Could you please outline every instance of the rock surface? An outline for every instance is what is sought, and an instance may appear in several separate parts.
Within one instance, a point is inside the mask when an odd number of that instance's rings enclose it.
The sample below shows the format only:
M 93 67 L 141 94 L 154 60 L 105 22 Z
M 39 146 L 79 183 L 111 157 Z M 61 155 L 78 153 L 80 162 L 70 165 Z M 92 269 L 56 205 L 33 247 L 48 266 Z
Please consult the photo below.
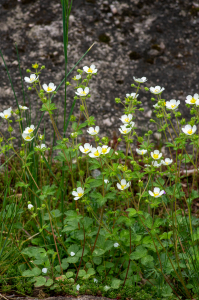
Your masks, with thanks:
M 181 100 L 180 110 L 185 118 L 190 116 L 189 111 L 185 106 L 186 95 L 198 93 L 199 53 L 199 43 L 198 39 L 199 25 L 199 11 L 197 3 L 187 0 L 123 0 L 119 1 L 105 0 L 74 0 L 70 19 L 68 53 L 68 71 L 95 41 L 94 46 L 68 78 L 69 82 L 77 74 L 76 70 L 86 65 L 95 64 L 98 70 L 98 75 L 90 82 L 91 96 L 87 103 L 90 114 L 94 115 L 100 128 L 100 135 L 119 136 L 118 128 L 121 124 L 119 118 L 122 113 L 122 105 L 115 104 L 115 96 L 124 99 L 126 93 L 130 93 L 136 91 L 130 86 L 133 81 L 133 76 L 140 77 L 145 76 L 149 80 L 143 85 L 148 87 L 159 85 L 165 87 L 162 98 Z M 11 76 L 19 104 L 23 104 L 23 96 L 15 46 L 17 42 L 20 58 L 22 77 L 27 76 L 25 70 L 31 67 L 32 63 L 38 62 L 46 66 L 40 77 L 42 84 L 52 82 L 58 86 L 64 76 L 64 53 L 62 39 L 62 18 L 60 1 L 54 0 L 0 0 L 0 32 L 1 50 L 3 54 Z M 15 100 L 2 59 L 0 57 L 0 111 L 12 106 L 13 110 L 17 108 Z M 148 122 L 153 115 L 152 110 L 154 102 L 150 100 L 151 96 L 150 92 L 140 91 L 138 99 L 142 101 L 145 112 L 137 114 L 135 122 L 141 134 L 154 126 Z M 28 85 L 24 84 L 25 96 L 25 103 L 32 108 L 32 124 L 38 124 L 39 109 L 42 104 L 37 102 L 35 93 L 27 90 Z M 57 119 L 59 129 L 62 130 L 63 124 L 64 87 L 62 86 L 54 99 L 57 106 L 61 109 Z M 52 127 L 48 116 L 45 116 L 46 138 L 49 144 L 52 143 Z M 74 95 L 73 87 L 69 86 L 67 96 L 67 115 L 70 110 Z M 78 115 L 79 102 L 77 102 L 74 114 Z M 19 135 L 19 128 L 15 126 L 14 134 Z M 42 121 L 40 128 L 43 134 L 44 121 Z

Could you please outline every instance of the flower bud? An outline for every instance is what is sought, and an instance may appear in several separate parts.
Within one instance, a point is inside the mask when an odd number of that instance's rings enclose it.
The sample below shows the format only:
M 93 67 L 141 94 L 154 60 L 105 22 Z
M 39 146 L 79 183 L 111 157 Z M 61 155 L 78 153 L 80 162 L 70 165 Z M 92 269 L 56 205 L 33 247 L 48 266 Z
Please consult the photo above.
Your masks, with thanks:
M 136 87 L 136 85 L 135 84 L 131 84 L 131 87 Z
M 31 73 L 31 70 L 30 69 L 26 69 L 27 74 L 28 73 Z
M 80 110 L 82 113 L 85 109 L 83 105 L 80 105 Z
M 10 132 L 10 134 L 13 130 L 13 129 L 10 125 L 8 128 L 8 132 Z
M 120 138 L 118 138 L 117 141 L 120 142 L 123 140 Z
M 32 88 L 30 87 L 28 87 L 28 90 L 32 90 Z
M 145 87 L 145 89 L 144 87 L 145 91 L 149 91 L 149 88 Z
M 71 115 L 70 120 L 71 122 L 75 122 L 76 121 L 76 117 L 73 115 Z
M 67 81 L 66 83 L 66 87 L 67 86 L 71 85 L 70 82 Z
M 45 65 L 42 65 L 41 68 L 42 69 L 40 70 L 45 69 Z
M 156 123 L 155 122 L 155 120 L 151 119 L 150 118 L 150 122 Z

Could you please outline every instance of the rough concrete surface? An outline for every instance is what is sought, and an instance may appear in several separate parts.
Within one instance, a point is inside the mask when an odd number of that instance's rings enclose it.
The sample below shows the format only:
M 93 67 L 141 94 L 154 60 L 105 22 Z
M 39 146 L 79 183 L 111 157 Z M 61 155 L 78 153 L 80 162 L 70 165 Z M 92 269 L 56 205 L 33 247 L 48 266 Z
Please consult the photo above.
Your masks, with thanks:
M 84 59 L 68 78 L 69 82 L 73 82 L 72 77 L 77 74 L 76 70 L 86 65 L 95 64 L 98 70 L 98 75 L 90 82 L 91 97 L 87 102 L 90 115 L 94 115 L 100 128 L 101 137 L 107 134 L 112 138 L 114 130 L 119 137 L 118 127 L 122 124 L 119 119 L 122 113 L 122 105 L 115 104 L 115 96 L 124 99 L 126 93 L 135 92 L 131 85 L 134 76 L 139 77 L 145 76 L 149 79 L 144 86 L 149 87 L 159 85 L 164 87 L 163 98 L 181 100 L 180 112 L 183 112 L 183 117 L 189 117 L 189 111 L 185 106 L 186 95 L 198 93 L 199 53 L 199 43 L 198 39 L 199 25 L 199 1 L 183 0 L 123 0 L 119 1 L 103 0 L 74 0 L 70 19 L 68 53 L 68 69 L 69 71 L 93 42 L 97 42 Z M 61 3 L 57 0 L 0 0 L 0 47 L 8 67 L 19 103 L 23 103 L 23 99 L 15 45 L 17 42 L 23 77 L 27 74 L 25 70 L 31 67 L 32 63 L 38 62 L 46 66 L 40 77 L 42 84 L 52 82 L 58 86 L 64 76 L 64 53 L 63 49 Z M 0 57 L 0 111 L 12 106 L 13 110 L 17 107 L 2 59 Z M 142 101 L 145 112 L 137 112 L 135 121 L 136 125 L 142 133 L 154 126 L 148 121 L 153 115 L 152 110 L 154 102 L 150 100 L 151 96 L 150 92 L 141 91 L 138 99 Z M 27 106 L 32 106 L 32 123 L 37 126 L 38 120 L 38 113 L 41 103 L 37 102 L 36 93 L 28 91 L 25 83 L 26 102 Z M 63 119 L 64 87 L 62 86 L 54 99 L 55 104 L 60 108 L 58 118 L 58 126 L 61 131 L 63 127 Z M 46 136 L 47 144 L 52 142 L 51 125 L 48 116 L 45 116 Z M 67 96 L 67 115 L 71 107 L 75 91 L 70 85 Z M 79 104 L 78 100 L 74 113 L 78 115 Z M 15 126 L 14 134 L 19 134 L 19 129 Z M 43 133 L 43 120 L 39 132 Z M 0 130 L 5 131 L 4 124 Z

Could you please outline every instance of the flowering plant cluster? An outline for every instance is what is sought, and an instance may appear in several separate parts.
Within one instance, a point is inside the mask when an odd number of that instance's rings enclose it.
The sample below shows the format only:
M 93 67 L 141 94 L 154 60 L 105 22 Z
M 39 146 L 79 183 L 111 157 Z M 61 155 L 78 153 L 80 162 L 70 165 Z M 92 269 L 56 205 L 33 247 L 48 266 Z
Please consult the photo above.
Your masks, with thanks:
M 184 249 L 177 230 L 177 221 L 182 214 L 179 208 L 177 211 L 178 201 L 183 198 L 187 206 L 190 235 L 197 241 L 199 236 L 194 235 L 191 216 L 191 203 L 197 196 L 195 191 L 191 191 L 187 201 L 183 190 L 180 175 L 182 165 L 186 167 L 186 163 L 192 163 L 197 170 L 197 159 L 187 151 L 186 143 L 190 141 L 194 151 L 198 154 L 197 118 L 192 118 L 188 124 L 182 119 L 179 110 L 182 101 L 173 99 L 167 101 L 161 98 L 164 88 L 159 86 L 147 88 L 154 96 L 151 100 L 157 102 L 154 106 L 154 118 L 150 120 L 161 134 L 169 133 L 166 143 L 167 151 L 152 142 L 152 130 L 147 131 L 143 137 L 138 136 L 136 129 L 136 111 L 141 111 L 138 91 L 142 89 L 141 85 L 148 81 L 146 77 L 138 78 L 134 77 L 136 92 L 125 94 L 124 101 L 116 97 L 115 102 L 124 106 L 124 111 L 119 118 L 118 137 L 116 144 L 112 147 L 108 136 L 100 137 L 100 128 L 94 117 L 89 115 L 89 101 L 91 90 L 88 83 L 98 71 L 95 65 L 85 66 L 74 77 L 74 103 L 79 102 L 79 121 L 71 112 L 70 117 L 72 132 L 62 139 L 53 116 L 53 111 L 57 109 L 52 100 L 57 91 L 54 83 L 40 84 L 40 77 L 39 64 L 33 64 L 34 72 L 24 79 L 29 89 L 35 89 L 42 104 L 41 111 L 48 112 L 58 143 L 51 149 L 56 152 L 55 160 L 61 164 L 62 180 L 53 175 L 54 182 L 44 183 L 44 165 L 49 172 L 49 176 L 53 174 L 52 166 L 43 153 L 48 149 L 43 141 L 45 136 L 39 135 L 36 125 L 28 124 L 24 125 L 24 113 L 30 109 L 24 105 L 19 105 L 14 114 L 11 107 L 0 113 L 3 121 L 8 123 L 8 130 L 11 134 L 10 117 L 17 115 L 23 140 L 22 149 L 19 155 L 11 144 L 11 148 L 20 159 L 24 172 L 16 186 L 31 200 L 27 202 L 28 212 L 36 224 L 40 236 L 32 241 L 33 247 L 23 247 L 22 253 L 31 266 L 22 271 L 22 276 L 31 277 L 36 286 L 47 286 L 56 287 L 55 279 L 70 280 L 74 285 L 74 292 L 80 292 L 83 287 L 78 283 L 78 279 L 92 279 L 95 284 L 104 277 L 112 283 L 103 287 L 105 292 L 124 286 L 130 286 L 143 280 L 148 280 L 157 284 L 158 276 L 162 276 L 166 283 L 164 294 L 170 295 L 175 292 L 169 277 L 177 278 L 186 295 L 190 294 L 184 279 L 181 275 L 186 265 L 173 262 L 173 256 L 179 262 L 178 250 L 182 255 Z M 197 116 L 199 103 L 198 94 L 187 96 L 185 103 Z M 40 171 L 36 172 L 32 165 L 35 161 L 34 155 L 39 161 Z M 172 223 L 174 227 L 172 231 L 161 231 Z M 84 134 L 90 138 L 81 143 L 80 136 Z M 165 210 L 164 218 L 157 217 L 156 213 Z M 117 149 L 119 143 L 126 147 L 125 151 Z M 171 114 L 176 120 L 176 127 L 171 123 Z M 168 253 L 174 251 L 171 257 Z M 96 170 L 98 175 L 93 175 Z

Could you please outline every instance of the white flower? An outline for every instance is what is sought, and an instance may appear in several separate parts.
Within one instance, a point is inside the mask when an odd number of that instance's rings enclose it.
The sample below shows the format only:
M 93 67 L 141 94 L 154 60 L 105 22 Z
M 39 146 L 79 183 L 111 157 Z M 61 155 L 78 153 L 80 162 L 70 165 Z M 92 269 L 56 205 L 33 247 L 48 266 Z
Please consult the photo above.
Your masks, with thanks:
M 152 164 L 152 166 L 156 167 L 160 167 L 162 164 L 162 162 L 158 163 L 157 161 L 153 161 Z
M 127 128 L 127 124 L 125 125 L 120 126 L 119 130 L 121 133 L 122 134 L 128 134 L 131 130 L 132 128 L 131 127 Z
M 28 204 L 28 209 L 30 209 L 31 210 L 34 206 L 32 204 Z
M 90 143 L 85 143 L 84 146 L 80 146 L 79 149 L 81 152 L 86 154 L 90 152 L 92 148 L 92 145 L 88 144 Z
M 140 78 L 136 78 L 133 76 L 134 81 L 139 83 L 143 83 L 147 81 L 147 78 L 145 77 Z
M 195 104 L 199 105 L 199 95 L 198 94 L 194 94 L 193 98 L 191 95 L 189 95 L 187 96 L 185 102 L 189 104 Z
M 28 83 L 32 83 L 37 80 L 39 76 L 35 77 L 37 76 L 35 74 L 31 74 L 30 77 L 29 79 L 29 77 L 25 77 L 24 80 Z
M 29 134 L 29 136 L 31 132 L 32 134 L 35 128 L 34 125 L 29 126 L 31 127 L 26 127 L 23 133 L 25 134 Z
M 159 152 L 159 150 L 155 150 L 154 152 L 151 152 L 151 155 L 153 159 L 158 159 L 162 157 L 162 153 Z
M 104 181 L 107 185 L 109 182 L 109 180 L 108 179 L 104 179 Z
M 55 83 L 49 83 L 49 85 L 45 84 L 43 84 L 43 88 L 47 93 L 51 93 L 51 92 L 55 91 L 56 87 L 54 84 Z
M 36 148 L 41 149 L 47 148 L 45 144 L 41 144 L 41 145 L 36 146 Z
M 72 195 L 75 196 L 74 200 L 78 200 L 80 198 L 84 195 L 84 189 L 83 189 L 80 187 L 78 187 L 77 190 L 72 192 Z
M 93 148 L 91 149 L 91 153 L 89 153 L 89 156 L 92 158 L 96 158 L 100 156 L 102 152 L 102 149 L 99 145 L 97 148 Z
M 86 131 L 91 135 L 97 135 L 99 132 L 99 126 L 94 127 L 96 128 L 92 127 L 88 127 L 90 128 Z
M 28 107 L 19 105 L 19 107 L 21 110 L 25 110 L 30 109 Z
M 165 90 L 166 89 L 159 87 L 161 86 L 157 86 L 153 87 L 150 87 L 150 92 L 154 94 L 160 94 L 161 92 Z
M 71 256 L 75 256 L 75 253 L 73 252 L 70 253 Z
M 157 102 L 156 104 L 152 106 L 155 108 L 160 108 L 160 107 Z
M 130 97 L 130 96 L 134 98 L 136 98 L 140 95 L 138 93 L 136 96 L 136 93 L 132 93 L 130 94 L 126 94 L 126 98 Z
M 89 69 L 87 66 L 82 67 L 84 68 L 83 69 L 86 73 L 90 74 L 95 73 L 97 73 L 97 69 L 96 69 L 94 64 L 93 63 L 90 67 Z
M 22 134 L 23 139 L 27 141 L 31 141 L 34 137 L 33 135 L 25 133 L 24 131 Z
M 139 155 L 143 155 L 148 152 L 146 151 L 148 150 L 141 149 L 137 149 L 136 147 L 136 151 Z
M 187 135 L 191 135 L 195 133 L 196 131 L 196 126 L 195 124 L 192 128 L 192 126 L 188 124 L 189 125 L 187 125 L 183 128 L 182 129 L 183 132 Z
M 104 290 L 107 291 L 111 288 L 110 287 L 106 285 L 105 287 L 104 285 Z
M 116 248 L 119 247 L 119 243 L 115 242 L 117 243 L 114 243 L 114 247 Z
M 78 285 L 77 283 L 76 290 L 79 291 L 80 287 L 79 283 Z
M 107 146 L 107 145 L 103 145 L 105 146 L 102 146 L 102 154 L 108 154 L 111 149 L 112 148 Z
M 5 119 L 8 119 L 11 115 L 12 108 L 11 107 L 9 108 L 8 109 L 3 111 L 3 112 L 0 113 L 0 116 Z
M 86 96 L 89 92 L 89 88 L 87 87 L 85 87 L 84 91 L 82 88 L 78 88 L 76 94 L 79 96 Z
M 98 283 L 98 281 L 95 277 L 94 279 L 94 283 Z
M 131 114 L 127 114 L 129 115 L 122 115 L 120 119 L 124 124 L 129 124 L 127 123 L 131 122 L 133 115 Z
M 165 158 L 167 159 L 161 161 L 163 165 L 170 165 L 173 161 L 173 160 L 169 158 Z
M 150 191 L 149 192 L 150 195 L 154 197 L 159 197 L 163 195 L 164 194 L 164 190 L 160 191 L 160 188 L 156 187 L 154 188 L 154 192 Z
M 73 78 L 76 80 L 77 80 L 81 79 L 81 75 L 79 75 L 81 74 L 77 75 Z
M 170 99 L 172 100 L 166 102 L 166 108 L 174 110 L 175 109 L 179 106 L 180 102 L 180 100 L 175 101 L 177 100 L 173 99 Z
M 47 273 L 48 269 L 46 268 L 42 268 L 42 272 L 45 273 Z
M 125 179 L 122 179 L 121 182 L 121 184 L 117 183 L 117 185 L 118 189 L 123 190 L 128 188 L 131 184 L 131 182 L 129 182 L 127 183 Z

